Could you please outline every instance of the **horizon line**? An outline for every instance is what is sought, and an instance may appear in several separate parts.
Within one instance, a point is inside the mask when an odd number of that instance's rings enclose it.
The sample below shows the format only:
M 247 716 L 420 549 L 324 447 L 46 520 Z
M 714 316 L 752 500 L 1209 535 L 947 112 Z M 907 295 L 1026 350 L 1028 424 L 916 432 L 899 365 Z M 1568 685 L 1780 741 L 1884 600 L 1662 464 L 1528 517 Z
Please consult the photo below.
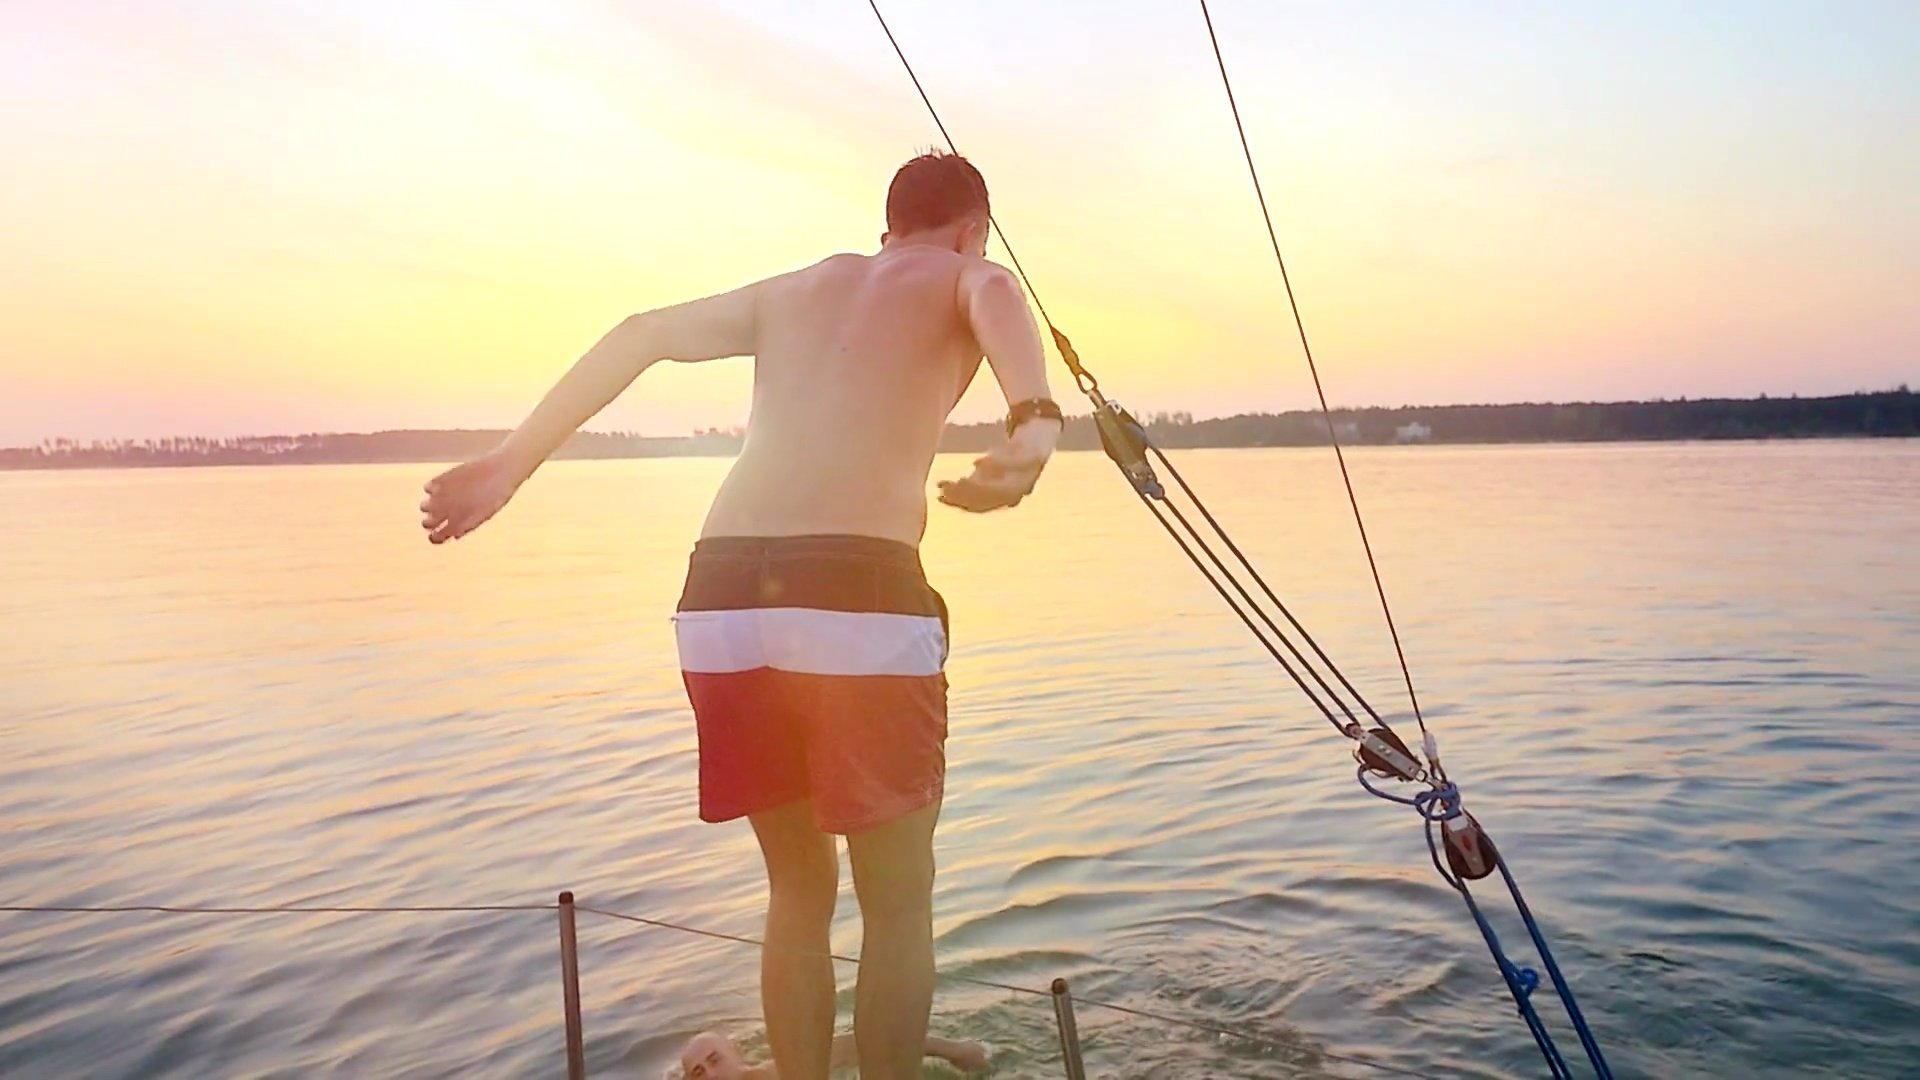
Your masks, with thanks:
M 1586 400 L 1335 406 L 1326 411 L 1333 415 L 1357 413 L 1463 409 L 1561 407 L 1605 407 L 1658 404 L 1716 402 L 1745 403 L 1775 400 L 1799 400 L 1816 401 L 1914 393 L 1904 381 L 1883 389 L 1857 389 L 1846 393 L 1809 395 L 1760 393 L 1749 397 L 1714 396 L 1694 397 L 1688 395 L 1605 401 Z M 513 427 L 389 427 L 357 431 L 348 430 L 251 433 L 217 436 L 178 433 L 137 437 L 92 437 L 48 436 L 32 443 L 0 443 L 0 450 L 30 450 L 47 445 L 63 443 L 93 445 L 116 442 L 151 442 L 172 439 L 257 440 L 420 433 L 478 433 L 511 432 Z M 1246 411 L 1199 417 L 1184 409 L 1158 410 L 1136 414 L 1143 422 L 1183 415 L 1188 423 L 1207 423 L 1237 419 L 1321 414 L 1317 406 L 1276 411 Z M 745 424 L 724 428 L 716 426 L 661 436 L 634 430 L 580 428 L 576 434 L 606 437 L 671 440 L 740 434 L 746 430 Z M 961 422 L 949 420 L 946 427 L 963 429 L 999 425 L 998 419 Z M 1068 411 L 1068 419 L 1091 415 Z

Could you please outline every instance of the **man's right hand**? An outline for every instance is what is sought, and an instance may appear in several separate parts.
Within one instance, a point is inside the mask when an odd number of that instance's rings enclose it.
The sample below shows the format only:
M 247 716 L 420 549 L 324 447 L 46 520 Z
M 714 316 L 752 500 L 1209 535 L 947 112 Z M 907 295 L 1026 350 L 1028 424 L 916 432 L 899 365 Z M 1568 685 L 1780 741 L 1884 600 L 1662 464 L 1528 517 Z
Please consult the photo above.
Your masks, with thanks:
M 438 544 L 464 536 L 480 526 L 506 505 L 525 478 L 525 471 L 514 466 L 505 453 L 494 451 L 439 474 L 425 485 L 426 497 L 420 505 L 423 526 L 431 543 Z

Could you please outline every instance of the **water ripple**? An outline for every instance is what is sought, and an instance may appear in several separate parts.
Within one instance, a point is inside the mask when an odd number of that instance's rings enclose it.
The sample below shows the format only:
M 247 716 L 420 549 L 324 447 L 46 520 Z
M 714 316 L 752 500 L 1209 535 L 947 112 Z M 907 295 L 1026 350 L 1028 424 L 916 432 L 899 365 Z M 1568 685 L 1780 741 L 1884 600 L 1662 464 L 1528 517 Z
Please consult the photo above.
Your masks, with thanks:
M 754 937 L 765 899 L 750 832 L 695 822 L 695 746 L 664 616 L 721 462 L 562 462 L 473 542 L 430 550 L 406 520 L 421 469 L 374 467 L 300 469 L 305 521 L 258 513 L 288 474 L 236 469 L 0 479 L 12 522 L 0 586 L 20 633 L 0 653 L 0 894 L 19 903 L 545 903 L 566 887 L 602 906 Z M 1428 711 L 1454 773 L 1510 858 L 1622 1075 L 1910 1076 L 1920 1056 L 1920 813 L 1911 778 L 1920 770 L 1920 577 L 1910 572 L 1920 512 L 1920 446 L 1811 443 L 1788 445 L 1357 450 L 1352 460 Z M 1346 750 L 1137 513 L 1096 455 L 1066 455 L 1050 469 L 1047 497 L 989 521 L 934 515 L 925 558 L 953 607 L 955 690 L 935 921 L 942 967 L 955 975 L 1038 987 L 1064 974 L 1082 997 L 1261 1033 L 1242 1039 L 1082 1007 L 1088 1057 L 1097 1076 L 1364 1076 L 1355 1055 L 1434 1075 L 1537 1076 L 1538 1062 L 1471 921 L 1430 869 L 1418 819 L 1356 790 Z M 0 914 L 0 1076 L 553 1076 L 561 1052 L 551 912 L 397 917 L 184 918 Z M 1327 463 L 1316 451 L 1196 453 L 1181 465 L 1367 697 L 1399 722 L 1404 698 L 1338 490 L 1295 481 Z M 589 1064 L 596 1075 L 660 1076 L 686 1034 L 718 1025 L 761 1048 L 754 949 L 587 918 L 580 925 Z M 1048 1001 L 948 980 L 937 999 L 935 1027 L 995 1042 L 1004 1077 L 1059 1074 Z M 832 933 L 836 951 L 859 951 L 849 882 Z M 1493 905 L 1503 935 L 1525 939 L 1508 911 Z

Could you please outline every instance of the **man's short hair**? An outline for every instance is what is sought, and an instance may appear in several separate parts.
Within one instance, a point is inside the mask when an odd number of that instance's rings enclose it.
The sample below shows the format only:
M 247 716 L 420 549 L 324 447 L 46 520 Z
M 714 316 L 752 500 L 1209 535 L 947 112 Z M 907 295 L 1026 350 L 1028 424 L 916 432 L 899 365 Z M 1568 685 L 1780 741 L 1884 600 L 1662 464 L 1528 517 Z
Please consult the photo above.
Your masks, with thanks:
M 971 213 L 988 214 L 989 206 L 986 185 L 978 170 L 963 157 L 935 149 L 913 158 L 897 171 L 889 187 L 886 205 L 886 226 L 891 233 L 907 234 L 948 225 Z

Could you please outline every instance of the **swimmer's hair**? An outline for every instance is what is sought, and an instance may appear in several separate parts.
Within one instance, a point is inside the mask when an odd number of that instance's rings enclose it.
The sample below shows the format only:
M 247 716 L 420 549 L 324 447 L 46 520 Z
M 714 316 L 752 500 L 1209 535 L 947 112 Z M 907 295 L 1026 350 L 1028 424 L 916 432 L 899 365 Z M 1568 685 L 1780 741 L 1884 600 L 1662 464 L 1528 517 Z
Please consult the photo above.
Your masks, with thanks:
M 986 215 L 990 212 L 987 188 L 979 171 L 964 157 L 935 148 L 923 152 L 900 167 L 890 184 L 886 205 L 886 224 L 890 233 L 906 234 L 951 224 L 970 214 Z

